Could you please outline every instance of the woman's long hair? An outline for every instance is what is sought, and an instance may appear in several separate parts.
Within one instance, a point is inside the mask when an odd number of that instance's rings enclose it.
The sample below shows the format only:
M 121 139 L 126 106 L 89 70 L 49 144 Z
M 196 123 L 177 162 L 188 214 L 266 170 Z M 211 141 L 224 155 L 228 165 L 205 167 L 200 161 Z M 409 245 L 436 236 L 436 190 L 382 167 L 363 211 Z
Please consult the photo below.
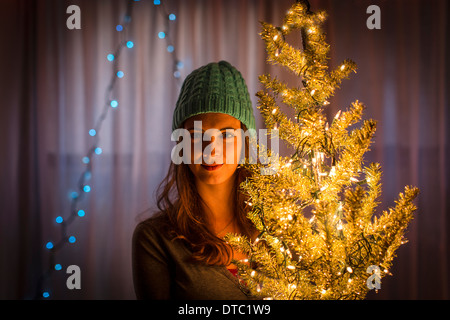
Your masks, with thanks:
M 201 204 L 202 200 L 197 190 L 195 183 L 195 178 L 187 164 L 182 163 L 177 165 L 171 162 L 168 173 L 159 186 L 157 197 L 157 205 L 162 215 L 167 215 L 176 238 L 184 240 L 190 247 L 193 253 L 190 259 L 194 262 L 200 262 L 212 265 L 227 265 L 231 262 L 232 256 L 232 249 L 224 240 L 216 236 L 208 227 L 206 216 Z M 243 167 L 238 166 L 234 175 L 234 185 L 233 189 L 234 197 L 234 215 L 236 223 L 241 234 L 250 238 L 256 229 L 247 217 L 248 207 L 245 195 L 240 188 L 240 184 L 249 176 L 248 170 Z M 247 140 L 244 145 L 248 146 Z

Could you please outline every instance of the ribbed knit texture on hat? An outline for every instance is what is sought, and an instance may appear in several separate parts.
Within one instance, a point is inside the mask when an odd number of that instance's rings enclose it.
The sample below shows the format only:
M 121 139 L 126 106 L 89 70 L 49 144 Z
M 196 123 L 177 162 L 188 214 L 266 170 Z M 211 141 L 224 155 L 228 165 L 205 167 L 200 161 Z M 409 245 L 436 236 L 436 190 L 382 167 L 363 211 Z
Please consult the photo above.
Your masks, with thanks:
M 173 116 L 172 131 L 180 127 L 184 121 L 193 116 L 204 113 L 222 113 L 230 115 L 241 121 L 248 129 L 255 129 L 255 120 L 252 106 L 246 83 L 239 71 L 226 61 L 221 61 L 217 63 L 210 63 L 195 70 L 187 76 L 183 83 L 176 105 Z

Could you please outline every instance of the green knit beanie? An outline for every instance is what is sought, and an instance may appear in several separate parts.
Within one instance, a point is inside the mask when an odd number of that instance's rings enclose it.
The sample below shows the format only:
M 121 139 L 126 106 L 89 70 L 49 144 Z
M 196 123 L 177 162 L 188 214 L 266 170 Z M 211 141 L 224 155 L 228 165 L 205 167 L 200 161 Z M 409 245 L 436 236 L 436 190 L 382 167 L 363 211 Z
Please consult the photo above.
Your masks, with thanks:
M 255 120 L 252 105 L 246 84 L 240 72 L 229 63 L 225 61 L 221 61 L 217 63 L 210 63 L 193 71 L 188 75 L 184 81 L 178 98 L 173 116 L 172 131 L 180 127 L 184 121 L 193 116 L 204 113 L 223 113 L 234 117 L 239 120 L 249 129 L 255 129 Z

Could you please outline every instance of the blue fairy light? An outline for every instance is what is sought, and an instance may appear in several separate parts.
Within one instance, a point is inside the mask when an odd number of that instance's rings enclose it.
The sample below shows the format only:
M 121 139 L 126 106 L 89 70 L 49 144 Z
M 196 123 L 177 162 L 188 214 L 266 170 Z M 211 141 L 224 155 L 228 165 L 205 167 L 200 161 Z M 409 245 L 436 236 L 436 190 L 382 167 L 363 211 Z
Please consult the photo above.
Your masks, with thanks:
M 180 78 L 181 75 L 179 71 L 178 70 L 174 72 L 174 77 L 176 78 Z
M 176 15 L 172 13 L 172 14 L 169 15 L 169 20 L 173 21 L 176 20 Z
M 78 239 L 74 236 L 65 235 L 65 229 L 73 220 L 75 214 L 79 217 L 84 217 L 87 213 L 83 210 L 73 209 L 85 194 L 83 192 L 87 193 L 92 191 L 90 185 L 86 184 L 91 178 L 91 161 L 93 158 L 93 153 L 100 156 L 103 152 L 102 148 L 94 146 L 89 149 L 87 154 L 79 159 L 87 166 L 82 166 L 85 170 L 82 182 L 77 185 L 76 191 L 69 190 L 66 195 L 72 202 L 71 216 L 67 220 L 61 216 L 53 217 L 54 221 L 58 224 L 58 227 L 62 227 L 64 236 L 62 241 L 57 240 L 57 242 L 45 241 L 40 245 L 45 245 L 45 249 L 41 247 L 44 250 L 48 248 L 50 257 L 50 269 L 57 270 L 62 270 L 62 265 L 53 261 L 54 257 L 53 254 L 65 244 L 70 243 L 75 243 Z M 112 79 L 108 88 L 107 94 L 112 90 L 116 80 L 116 75 L 119 79 L 124 77 L 124 72 L 118 70 L 117 65 L 119 58 L 120 51 L 111 51 L 103 53 L 101 59 L 106 58 L 108 62 L 105 63 L 112 67 Z M 114 27 L 117 32 L 124 32 L 133 18 L 127 12 L 122 20 L 117 21 L 115 27 L 113 23 L 110 27 L 112 31 Z M 116 108 L 119 106 L 118 100 L 112 100 L 107 96 L 105 103 L 106 107 L 105 112 L 109 107 Z M 44 290 L 40 291 L 41 298 L 52 298 L 53 292 L 49 289 L 44 287 Z M 100 133 L 95 130 L 100 128 L 100 126 L 91 129 L 87 128 L 89 135 L 96 141 Z M 123 47 L 134 48 L 134 42 L 126 40 L 120 43 L 120 50 L 127 50 Z M 165 13 L 166 20 L 175 21 L 177 18 L 175 14 Z M 157 32 L 159 39 L 167 39 L 169 35 L 165 31 Z M 174 46 L 170 45 L 166 47 L 169 53 L 174 52 Z M 153 0 L 153 5 L 162 5 L 162 0 Z M 106 113 L 102 113 L 99 125 L 104 120 Z M 157 9 L 165 10 L 161 7 Z M 137 2 L 141 0 L 133 0 Z M 162 27 L 160 30 L 164 30 Z
M 90 171 L 86 171 L 84 174 L 84 178 L 87 180 L 90 180 L 92 176 L 92 173 Z

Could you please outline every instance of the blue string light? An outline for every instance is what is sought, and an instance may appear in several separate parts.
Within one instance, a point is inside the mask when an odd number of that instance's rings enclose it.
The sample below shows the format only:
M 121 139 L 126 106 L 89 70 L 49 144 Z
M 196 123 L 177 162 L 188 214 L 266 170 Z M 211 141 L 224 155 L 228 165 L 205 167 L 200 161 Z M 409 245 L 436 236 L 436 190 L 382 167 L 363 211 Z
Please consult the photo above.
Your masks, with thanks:
M 180 65 L 178 60 L 176 56 L 175 47 L 171 41 L 171 37 L 169 36 L 171 23 L 175 21 L 177 18 L 175 13 L 168 13 L 165 9 L 162 1 L 158 0 L 154 0 L 154 5 L 158 6 L 159 9 L 162 16 L 166 19 L 164 31 L 160 31 L 157 35 L 159 39 L 163 39 L 167 41 L 166 51 L 172 55 L 173 63 L 173 68 L 172 72 L 175 79 L 179 80 L 181 78 L 181 74 L 180 69 L 182 68 L 182 64 Z M 181 84 L 178 80 L 179 85 Z
M 77 203 L 91 191 L 91 186 L 85 182 L 91 178 L 92 164 L 92 157 L 103 153 L 103 149 L 94 145 L 98 145 L 99 135 L 101 124 L 104 120 L 109 108 L 118 108 L 119 104 L 116 99 L 111 99 L 113 89 L 117 78 L 124 78 L 124 72 L 118 69 L 118 61 L 122 48 L 134 48 L 135 42 L 130 40 L 126 41 L 122 40 L 115 50 L 106 55 L 106 60 L 112 63 L 113 76 L 110 83 L 107 87 L 106 95 L 107 99 L 102 113 L 97 120 L 96 124 L 89 131 L 89 135 L 94 138 L 93 145 L 82 159 L 85 169 L 80 176 L 77 191 L 71 190 L 68 195 L 71 202 L 71 214 L 67 217 L 57 216 L 54 221 L 61 227 L 61 235 L 60 240 L 56 242 L 48 241 L 45 246 L 49 253 L 49 261 L 48 270 L 39 277 L 35 299 L 46 298 L 51 297 L 50 290 L 42 290 L 45 279 L 50 276 L 51 271 L 57 271 L 62 269 L 62 264 L 53 262 L 55 253 L 68 243 L 74 244 L 77 240 L 74 235 L 67 236 L 67 229 L 75 217 L 84 217 L 87 213 L 81 209 L 77 209 Z M 164 17 L 166 20 L 165 30 L 158 33 L 158 37 L 167 41 L 167 52 L 171 54 L 173 61 L 173 76 L 178 79 L 181 75 L 179 69 L 183 68 L 183 63 L 177 59 L 175 49 L 170 37 L 170 24 L 177 19 L 176 15 L 173 13 L 168 14 L 165 10 L 161 0 L 154 0 L 153 3 Z M 115 26 L 116 31 L 121 33 L 121 38 L 130 39 L 127 33 L 127 27 L 131 21 L 131 4 L 141 0 L 128 0 L 127 10 L 121 22 Z
M 76 242 L 76 237 L 74 236 L 70 236 L 68 239 L 69 243 L 73 243 L 72 244 Z

